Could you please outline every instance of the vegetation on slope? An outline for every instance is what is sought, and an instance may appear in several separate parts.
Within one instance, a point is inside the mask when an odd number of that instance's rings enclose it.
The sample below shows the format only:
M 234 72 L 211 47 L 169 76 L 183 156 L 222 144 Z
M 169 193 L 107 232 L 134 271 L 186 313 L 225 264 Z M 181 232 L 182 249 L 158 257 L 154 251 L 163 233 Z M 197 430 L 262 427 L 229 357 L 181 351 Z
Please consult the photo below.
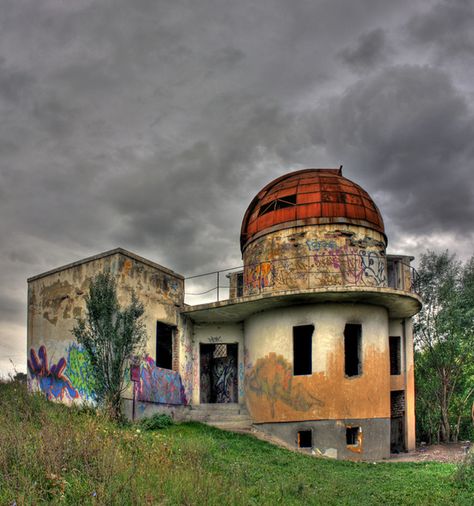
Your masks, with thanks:
M 229 433 L 195 423 L 173 425 L 162 430 L 150 431 L 138 426 L 118 426 L 92 411 L 80 410 L 49 402 L 37 395 L 29 395 L 24 385 L 13 382 L 0 385 L 0 504 L 118 504 L 210 504 L 286 504 L 386 504 L 442 504 L 471 505 L 474 500 L 474 482 L 468 478 L 458 481 L 454 478 L 456 467 L 448 464 L 355 463 L 325 460 L 288 451 L 248 436 Z

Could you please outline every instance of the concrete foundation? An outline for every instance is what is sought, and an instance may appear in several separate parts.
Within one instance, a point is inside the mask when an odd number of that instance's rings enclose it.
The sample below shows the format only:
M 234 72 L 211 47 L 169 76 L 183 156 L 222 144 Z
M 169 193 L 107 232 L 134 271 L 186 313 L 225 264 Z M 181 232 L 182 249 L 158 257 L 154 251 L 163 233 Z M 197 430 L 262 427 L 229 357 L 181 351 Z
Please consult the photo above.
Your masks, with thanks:
M 255 424 L 256 428 L 268 434 L 276 437 L 295 447 L 298 447 L 298 432 L 303 431 L 311 431 L 311 449 L 316 453 L 327 457 L 348 460 L 378 460 L 390 457 L 390 419 L 386 418 L 370 419 L 321 420 L 294 422 L 272 423 Z M 348 428 L 354 429 L 359 428 L 355 444 L 347 444 L 346 433 Z

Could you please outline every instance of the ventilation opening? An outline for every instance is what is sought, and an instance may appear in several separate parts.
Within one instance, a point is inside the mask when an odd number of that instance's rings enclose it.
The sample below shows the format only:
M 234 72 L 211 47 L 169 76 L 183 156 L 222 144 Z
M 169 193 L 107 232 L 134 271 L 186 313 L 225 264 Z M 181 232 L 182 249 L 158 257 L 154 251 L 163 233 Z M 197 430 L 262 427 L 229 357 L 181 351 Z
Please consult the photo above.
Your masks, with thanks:
M 358 436 L 360 431 L 360 427 L 347 427 L 346 430 L 346 444 L 349 445 L 354 446 L 358 446 L 359 442 Z
M 314 329 L 314 325 L 305 325 L 301 326 L 297 326 L 293 327 L 293 353 L 294 375 L 303 375 L 312 374 L 312 337 Z
M 349 377 L 357 376 L 362 373 L 361 354 L 361 324 L 346 324 L 344 332 L 344 341 L 345 363 L 345 375 Z
M 291 207 L 296 205 L 296 194 L 292 195 L 289 195 L 272 201 L 266 205 L 262 206 L 259 212 L 259 216 L 261 216 L 275 210 L 282 209 L 287 207 Z
M 310 430 L 306 430 L 302 431 L 299 431 L 297 435 L 298 447 L 301 448 L 312 448 L 312 431 Z
M 389 339 L 390 363 L 390 375 L 401 375 L 401 340 L 400 336 L 390 336 Z
M 168 325 L 161 322 L 157 322 L 156 331 L 156 365 L 161 368 L 168 369 L 172 369 L 172 347 L 173 327 Z

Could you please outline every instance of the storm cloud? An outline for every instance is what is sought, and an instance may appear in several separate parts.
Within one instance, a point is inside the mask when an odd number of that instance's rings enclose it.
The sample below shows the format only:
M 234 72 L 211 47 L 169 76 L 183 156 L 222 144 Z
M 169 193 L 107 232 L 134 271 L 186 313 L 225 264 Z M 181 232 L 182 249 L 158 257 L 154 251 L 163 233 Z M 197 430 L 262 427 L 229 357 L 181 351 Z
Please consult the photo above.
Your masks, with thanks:
M 383 212 L 392 251 L 417 255 L 426 245 L 455 250 L 462 256 L 470 256 L 474 242 L 471 224 L 474 218 L 472 164 L 473 115 L 471 62 L 474 52 L 470 28 L 471 2 L 344 0 L 288 3 L 282 0 L 240 1 L 225 5 L 210 1 L 190 2 L 79 0 L 74 2 L 5 0 L 0 6 L 0 252 L 0 374 L 11 369 L 10 358 L 24 371 L 26 359 L 26 277 L 120 245 L 186 275 L 240 265 L 239 236 L 241 218 L 253 197 L 270 179 L 299 168 L 344 166 L 344 174 L 368 190 Z

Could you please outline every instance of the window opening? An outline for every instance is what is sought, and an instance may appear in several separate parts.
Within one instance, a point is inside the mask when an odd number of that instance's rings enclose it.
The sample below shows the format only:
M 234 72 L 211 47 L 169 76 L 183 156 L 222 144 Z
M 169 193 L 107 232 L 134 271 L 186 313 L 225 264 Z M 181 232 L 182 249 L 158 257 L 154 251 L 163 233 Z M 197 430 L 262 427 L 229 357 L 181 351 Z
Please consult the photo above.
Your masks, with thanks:
M 313 431 L 309 430 L 298 431 L 297 438 L 298 444 L 298 448 L 312 448 L 312 432 Z
M 158 321 L 156 327 L 156 366 L 166 369 L 172 369 L 172 347 L 173 327 L 164 323 Z
M 276 199 L 261 207 L 259 212 L 259 216 L 261 216 L 275 210 L 282 209 L 287 207 L 291 207 L 296 205 L 296 194 L 290 195 Z
M 347 445 L 358 446 L 359 442 L 358 436 L 360 431 L 360 427 L 346 427 L 346 443 Z
M 401 375 L 401 340 L 400 336 L 390 336 L 389 339 L 390 364 L 390 375 Z
M 314 325 L 293 326 L 293 353 L 294 375 L 301 375 L 312 374 L 312 337 L 314 329 Z
M 360 375 L 362 373 L 361 354 L 361 335 L 362 333 L 360 324 L 346 324 L 344 332 L 344 342 L 345 364 L 345 375 L 349 377 Z

